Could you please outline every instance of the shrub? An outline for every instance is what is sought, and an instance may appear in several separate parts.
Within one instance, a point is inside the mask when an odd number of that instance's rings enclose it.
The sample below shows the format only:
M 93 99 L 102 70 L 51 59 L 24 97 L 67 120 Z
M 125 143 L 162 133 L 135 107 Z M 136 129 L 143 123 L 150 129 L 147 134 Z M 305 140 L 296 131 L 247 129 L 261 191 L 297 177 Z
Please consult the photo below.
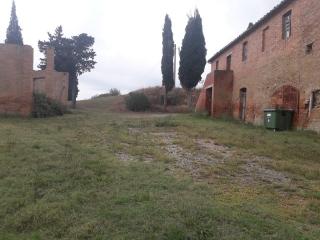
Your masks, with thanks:
M 159 105 L 163 105 L 164 103 L 164 99 L 163 94 L 164 96 L 163 88 L 161 87 L 150 87 L 152 88 L 147 88 L 136 91 L 137 92 L 143 92 L 147 97 L 152 107 Z M 187 96 L 185 90 L 177 87 L 168 93 L 167 100 L 168 106 L 176 106 L 187 105 Z M 194 89 L 193 94 L 193 102 L 195 105 L 200 94 L 201 89 Z
M 135 112 L 144 111 L 148 110 L 150 107 L 150 103 L 148 99 L 144 93 L 134 92 L 132 93 L 130 93 L 125 99 L 127 109 Z
M 120 96 L 121 94 L 120 90 L 116 89 L 117 88 L 114 88 L 110 89 L 109 93 L 105 93 L 93 96 L 92 98 L 91 96 L 91 99 L 95 99 L 108 97 L 113 96 Z
M 32 116 L 35 118 L 44 118 L 54 116 L 61 116 L 66 113 L 67 113 L 67 111 L 66 107 L 59 102 L 55 100 L 48 98 L 45 94 L 35 93 L 33 96 L 33 107 Z
M 112 88 L 111 90 L 110 88 L 109 95 L 112 96 L 117 96 L 121 95 L 121 94 L 120 90 L 116 89 L 117 88 Z
M 186 94 L 184 90 L 180 88 L 176 88 L 174 89 L 168 93 L 168 105 L 175 106 L 179 105 L 183 105 L 186 104 Z

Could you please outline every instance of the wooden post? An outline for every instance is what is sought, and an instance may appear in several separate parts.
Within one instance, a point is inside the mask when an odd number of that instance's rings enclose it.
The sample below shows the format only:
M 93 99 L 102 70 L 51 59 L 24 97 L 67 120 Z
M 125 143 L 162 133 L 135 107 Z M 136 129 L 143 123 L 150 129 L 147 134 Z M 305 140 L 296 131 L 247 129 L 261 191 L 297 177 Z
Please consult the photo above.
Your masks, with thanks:
M 174 88 L 176 85 L 176 75 L 177 65 L 176 67 L 177 61 L 177 51 L 176 44 L 174 44 L 174 63 L 173 70 L 174 84 Z

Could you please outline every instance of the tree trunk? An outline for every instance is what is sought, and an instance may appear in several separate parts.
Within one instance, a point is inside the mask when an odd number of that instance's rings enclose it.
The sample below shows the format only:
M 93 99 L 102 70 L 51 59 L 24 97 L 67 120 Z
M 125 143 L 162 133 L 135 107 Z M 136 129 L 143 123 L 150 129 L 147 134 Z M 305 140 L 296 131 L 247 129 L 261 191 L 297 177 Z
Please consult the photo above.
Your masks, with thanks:
M 75 109 L 76 107 L 77 90 L 77 77 L 75 73 L 70 73 L 69 78 L 69 85 L 70 95 L 71 95 L 69 100 L 71 100 L 71 108 Z
M 164 110 L 166 113 L 167 109 L 167 91 L 165 88 L 164 93 Z
M 192 92 L 193 90 L 192 89 L 188 89 L 187 92 L 187 104 L 190 112 L 193 111 L 192 98 Z
M 76 90 L 76 86 L 74 83 L 72 91 L 72 108 L 75 109 L 76 109 L 76 100 L 77 92 L 76 94 L 77 88 Z
M 76 90 L 77 92 L 76 86 L 75 79 L 74 82 L 72 86 L 72 104 L 71 106 L 74 110 L 77 106 L 77 95 Z
M 73 94 L 72 99 L 72 108 L 75 109 L 76 109 L 76 99 L 75 94 Z

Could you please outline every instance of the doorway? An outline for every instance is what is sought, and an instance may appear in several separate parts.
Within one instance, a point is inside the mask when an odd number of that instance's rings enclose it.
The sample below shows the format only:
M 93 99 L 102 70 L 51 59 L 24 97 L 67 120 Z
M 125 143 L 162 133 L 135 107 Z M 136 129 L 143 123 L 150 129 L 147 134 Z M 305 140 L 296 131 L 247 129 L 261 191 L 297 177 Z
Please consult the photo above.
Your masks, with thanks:
M 247 100 L 247 90 L 246 88 L 242 88 L 241 90 L 240 88 L 240 104 L 239 117 L 241 121 L 245 121 L 246 120 L 246 116 Z
M 206 111 L 207 111 L 209 116 L 213 115 L 212 114 L 212 102 L 213 88 L 211 87 L 209 88 L 207 88 L 206 91 Z

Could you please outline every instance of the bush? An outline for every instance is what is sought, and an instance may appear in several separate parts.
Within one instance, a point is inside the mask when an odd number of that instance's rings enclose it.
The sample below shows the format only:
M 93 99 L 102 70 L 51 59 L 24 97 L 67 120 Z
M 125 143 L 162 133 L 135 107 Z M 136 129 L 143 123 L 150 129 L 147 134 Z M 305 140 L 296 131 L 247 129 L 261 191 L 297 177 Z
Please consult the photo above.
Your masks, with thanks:
M 125 99 L 127 109 L 135 112 L 144 111 L 148 110 L 150 107 L 150 103 L 148 99 L 144 93 L 134 92 L 135 93 L 130 93 Z
M 145 94 L 149 100 L 150 104 L 151 104 L 152 108 L 156 106 L 160 106 L 164 104 L 164 92 L 163 87 L 149 87 L 151 88 L 147 88 L 136 91 L 136 92 L 140 92 Z M 187 105 L 187 96 L 185 90 L 177 87 L 168 93 L 167 100 L 168 106 L 178 106 Z M 193 104 L 197 104 L 196 103 L 200 94 L 201 89 L 194 89 L 193 94 Z
M 35 93 L 33 96 L 33 107 L 32 116 L 35 118 L 43 118 L 55 116 L 61 116 L 66 113 L 67 113 L 67 111 L 66 107 L 59 102 L 55 100 L 48 98 L 45 94 Z
M 168 93 L 168 100 L 167 98 L 168 105 L 174 106 L 181 105 L 187 104 L 186 103 L 186 98 L 187 98 L 186 94 L 184 90 L 180 88 L 174 88 L 173 90 Z
M 91 96 L 91 99 L 95 99 L 108 97 L 115 96 L 120 96 L 121 94 L 120 90 L 116 89 L 117 88 L 114 88 L 110 89 L 109 93 L 105 93 L 93 96 L 92 98 Z
M 117 88 L 112 88 L 111 90 L 110 88 L 109 95 L 112 96 L 117 96 L 121 95 L 121 94 L 120 90 L 116 89 Z

